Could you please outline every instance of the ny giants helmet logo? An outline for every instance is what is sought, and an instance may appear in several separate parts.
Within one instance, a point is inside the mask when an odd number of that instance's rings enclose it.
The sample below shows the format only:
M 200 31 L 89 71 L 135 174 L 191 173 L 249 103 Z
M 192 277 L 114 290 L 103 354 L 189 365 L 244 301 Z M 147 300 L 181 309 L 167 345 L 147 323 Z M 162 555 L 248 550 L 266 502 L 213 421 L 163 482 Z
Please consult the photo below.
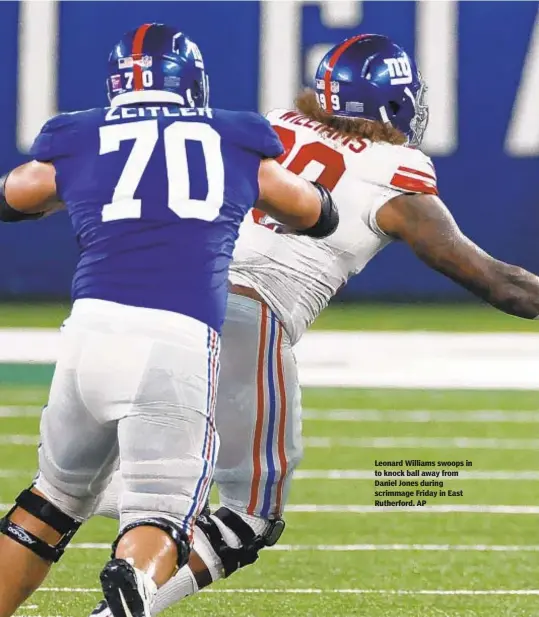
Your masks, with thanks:
M 411 66 L 407 57 L 399 57 L 397 58 L 390 58 L 384 59 L 384 62 L 388 68 L 390 79 L 390 85 L 402 85 L 411 83 L 413 79 Z

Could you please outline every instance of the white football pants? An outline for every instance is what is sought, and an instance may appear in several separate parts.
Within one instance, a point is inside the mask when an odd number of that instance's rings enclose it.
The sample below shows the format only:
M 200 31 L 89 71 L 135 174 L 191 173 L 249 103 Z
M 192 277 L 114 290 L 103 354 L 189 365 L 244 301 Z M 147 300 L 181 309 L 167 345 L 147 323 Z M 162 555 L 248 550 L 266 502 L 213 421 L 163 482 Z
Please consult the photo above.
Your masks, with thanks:
M 288 336 L 275 316 L 266 305 L 246 297 L 229 293 L 226 320 L 222 331 L 221 366 L 216 411 L 216 423 L 221 443 L 214 478 L 219 492 L 220 504 L 241 512 L 267 520 L 281 515 L 285 506 L 294 470 L 302 458 L 301 431 L 301 399 L 296 362 Z M 117 476 L 97 508 L 95 513 L 110 515 L 110 504 L 114 503 L 122 489 Z
M 152 516 L 168 517 L 190 535 L 196 518 L 208 495 L 218 450 L 218 438 L 214 420 L 216 390 L 219 368 L 219 336 L 210 328 L 193 318 L 169 312 L 128 306 L 97 300 L 78 300 L 61 333 L 62 347 L 57 363 L 48 404 L 42 416 L 37 487 L 52 503 L 77 520 L 83 520 L 91 514 L 117 463 L 123 488 L 119 502 L 121 526 Z

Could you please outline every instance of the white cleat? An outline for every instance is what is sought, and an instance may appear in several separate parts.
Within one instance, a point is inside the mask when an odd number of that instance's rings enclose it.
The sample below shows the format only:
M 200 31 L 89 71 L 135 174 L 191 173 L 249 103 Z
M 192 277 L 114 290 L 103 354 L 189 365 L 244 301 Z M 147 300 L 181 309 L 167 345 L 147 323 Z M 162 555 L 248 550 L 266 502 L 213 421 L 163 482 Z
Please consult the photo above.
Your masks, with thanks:
M 101 617 L 125 617 L 151 617 L 150 607 L 157 588 L 150 576 L 135 567 L 125 559 L 112 559 L 105 566 L 100 575 L 101 583 L 109 613 L 97 614 Z

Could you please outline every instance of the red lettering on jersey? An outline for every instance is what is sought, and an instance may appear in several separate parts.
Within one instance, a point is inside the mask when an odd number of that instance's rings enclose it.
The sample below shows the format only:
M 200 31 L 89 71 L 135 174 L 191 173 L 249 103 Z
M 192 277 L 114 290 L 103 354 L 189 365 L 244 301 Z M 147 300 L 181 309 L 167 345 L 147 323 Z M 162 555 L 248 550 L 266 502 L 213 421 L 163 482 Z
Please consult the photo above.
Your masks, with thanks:
M 329 190 L 333 190 L 344 173 L 346 169 L 344 158 L 341 153 L 320 142 L 313 142 L 302 147 L 291 162 L 286 166 L 289 170 L 298 175 L 302 173 L 306 167 L 310 162 L 315 161 L 322 164 L 324 168 L 317 180 Z
M 261 210 L 257 208 L 253 208 L 252 210 L 252 214 L 254 221 L 258 224 L 262 224 L 262 220 L 265 215 L 265 213 Z
M 324 167 L 317 180 L 329 190 L 333 190 L 346 170 L 345 160 L 342 153 L 321 142 L 312 142 L 301 147 L 294 157 L 286 166 L 290 171 L 298 175 L 302 173 L 310 162 L 318 162 Z M 278 135 L 284 147 L 284 153 L 276 159 L 281 164 L 290 154 L 296 142 L 296 135 L 295 130 L 274 124 L 274 129 Z M 264 223 L 265 213 L 257 209 L 252 210 L 255 223 L 274 229 L 277 225 L 273 223 L 268 224 Z M 279 118 L 289 120 L 296 124 L 300 124 L 308 117 L 301 115 L 294 119 L 290 120 L 295 116 L 295 112 L 288 112 Z M 353 141 L 347 145 L 354 152 L 360 152 L 366 147 L 366 143 Z M 312 125 L 314 123 L 320 125 L 313 129 L 317 132 L 322 128 L 328 129 L 323 125 L 309 119 L 305 126 Z M 327 136 L 332 137 L 338 136 L 338 131 L 330 130 Z
M 280 116 L 280 120 L 288 121 L 294 125 L 312 129 L 315 133 L 323 133 L 326 138 L 336 140 L 340 139 L 340 132 L 335 129 L 331 129 L 326 125 L 297 112 L 293 111 L 288 111 Z M 342 145 L 349 147 L 350 151 L 358 154 L 368 146 L 364 140 L 358 141 L 349 135 L 342 140 Z M 284 147 L 288 151 L 285 141 L 281 135 L 279 129 L 287 130 L 282 127 L 273 127 L 280 137 Z M 278 162 L 282 162 L 287 154 L 277 158 Z
M 271 223 L 264 222 L 268 215 L 261 210 L 257 208 L 252 208 L 252 216 L 255 223 L 266 227 L 271 230 L 274 230 L 281 225 L 275 222 Z
M 360 153 L 361 152 L 367 147 L 367 143 L 363 140 L 359 141 L 355 141 L 349 144 L 349 148 L 352 152 L 356 153 Z
M 324 168 L 317 180 L 330 190 L 333 190 L 346 169 L 343 154 L 320 142 L 313 142 L 303 146 L 286 166 L 289 170 L 298 175 L 302 172 L 311 161 L 315 161 L 323 165 Z M 281 164 L 290 153 L 294 146 L 296 141 L 296 132 L 292 129 L 276 125 L 273 127 L 282 142 L 285 151 L 277 160 Z
M 282 163 L 290 153 L 295 143 L 296 139 L 295 134 L 293 130 L 281 126 L 275 125 L 273 128 L 279 137 L 285 151 L 277 158 L 277 162 Z
M 294 117 L 294 116 L 298 115 L 298 112 L 292 111 L 288 111 L 281 116 L 280 117 L 281 120 L 289 120 L 289 119 Z

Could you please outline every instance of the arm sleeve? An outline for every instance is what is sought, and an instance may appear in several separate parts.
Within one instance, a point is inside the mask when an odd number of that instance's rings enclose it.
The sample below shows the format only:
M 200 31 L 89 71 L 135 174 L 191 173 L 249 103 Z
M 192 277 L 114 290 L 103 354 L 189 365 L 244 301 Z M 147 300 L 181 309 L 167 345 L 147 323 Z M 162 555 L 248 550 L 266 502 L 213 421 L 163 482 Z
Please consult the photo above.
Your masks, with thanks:
M 42 162 L 50 162 L 62 157 L 67 156 L 71 153 L 76 134 L 75 123 L 73 116 L 65 114 L 54 117 L 45 123 L 35 140 L 30 150 L 30 155 L 36 160 Z

